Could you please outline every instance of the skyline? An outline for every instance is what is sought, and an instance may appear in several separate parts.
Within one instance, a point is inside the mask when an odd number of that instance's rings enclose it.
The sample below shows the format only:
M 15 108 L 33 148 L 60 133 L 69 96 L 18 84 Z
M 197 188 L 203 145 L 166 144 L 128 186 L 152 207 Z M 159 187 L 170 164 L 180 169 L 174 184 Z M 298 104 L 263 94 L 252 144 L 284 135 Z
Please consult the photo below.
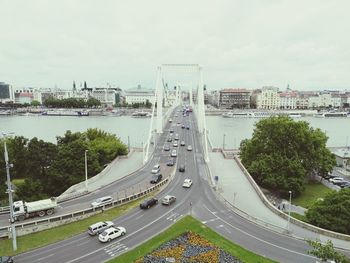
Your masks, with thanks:
M 203 67 L 205 83 L 209 90 L 229 88 L 240 88 L 255 89 L 264 86 L 276 86 L 283 90 L 289 85 L 294 90 L 350 90 L 350 53 L 348 49 L 350 38 L 346 33 L 350 28 L 350 19 L 346 13 L 350 4 L 344 0 L 332 3 L 321 0 L 311 0 L 306 3 L 299 1 L 282 1 L 268 0 L 263 4 L 256 0 L 248 1 L 221 1 L 215 4 L 209 1 L 175 2 L 154 0 L 150 3 L 106 1 L 102 4 L 96 1 L 39 1 L 15 1 L 1 3 L 2 15 L 0 19 L 0 62 L 0 80 L 17 87 L 40 87 L 69 89 L 75 79 L 77 85 L 85 80 L 89 86 L 101 86 L 107 83 L 118 86 L 123 89 L 129 89 L 139 85 L 149 88 L 155 87 L 157 66 L 166 63 L 198 63 Z M 175 79 L 179 76 L 169 76 L 169 85 L 176 85 Z M 185 82 L 193 83 L 193 78 L 181 77 Z

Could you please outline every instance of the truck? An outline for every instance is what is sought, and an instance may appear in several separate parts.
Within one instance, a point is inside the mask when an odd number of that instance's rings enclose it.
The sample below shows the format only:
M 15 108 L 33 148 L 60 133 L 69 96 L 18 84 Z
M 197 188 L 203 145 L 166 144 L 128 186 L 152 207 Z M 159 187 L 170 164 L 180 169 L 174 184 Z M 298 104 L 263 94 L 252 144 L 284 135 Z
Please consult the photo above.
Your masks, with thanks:
M 17 201 L 13 203 L 14 215 L 14 220 L 22 221 L 24 219 L 37 216 L 42 217 L 46 215 L 51 215 L 55 212 L 55 208 L 58 206 L 56 198 L 52 197 L 52 198 L 36 201 L 33 202 Z

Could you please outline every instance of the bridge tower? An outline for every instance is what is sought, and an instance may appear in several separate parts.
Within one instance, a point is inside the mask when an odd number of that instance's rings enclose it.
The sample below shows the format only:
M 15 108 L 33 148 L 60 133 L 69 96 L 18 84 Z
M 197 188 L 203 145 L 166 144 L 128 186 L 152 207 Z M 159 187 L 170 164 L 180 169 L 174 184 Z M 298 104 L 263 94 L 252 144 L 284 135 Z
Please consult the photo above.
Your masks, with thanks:
M 197 64 L 163 64 L 157 68 L 157 75 L 155 91 L 155 95 L 153 103 L 151 122 L 147 141 L 143 148 L 144 154 L 144 164 L 148 161 L 149 157 L 150 147 L 151 144 L 156 145 L 156 137 L 159 137 L 163 133 L 163 129 L 166 123 L 166 120 L 175 107 L 179 106 L 182 101 L 181 95 L 183 86 L 176 85 L 175 98 L 172 106 L 168 108 L 164 114 L 163 112 L 164 99 L 167 99 L 166 87 L 163 72 L 186 73 L 194 73 L 196 78 L 197 88 L 197 103 L 194 107 L 193 100 L 193 95 L 192 86 L 189 87 L 190 99 L 190 104 L 194 110 L 196 117 L 199 132 L 204 152 L 204 158 L 207 163 L 209 160 L 208 154 L 207 131 L 205 118 L 204 97 L 203 72 L 201 67 Z M 156 129 L 153 129 L 154 116 L 155 108 L 155 104 L 157 104 Z

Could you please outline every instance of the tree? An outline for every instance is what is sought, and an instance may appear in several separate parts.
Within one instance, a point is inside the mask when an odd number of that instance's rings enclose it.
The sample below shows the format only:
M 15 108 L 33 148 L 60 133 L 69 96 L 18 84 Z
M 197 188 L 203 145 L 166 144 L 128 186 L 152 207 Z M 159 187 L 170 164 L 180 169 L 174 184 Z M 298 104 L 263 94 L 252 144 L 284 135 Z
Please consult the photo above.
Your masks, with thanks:
M 90 107 L 100 106 L 101 104 L 101 103 L 98 99 L 94 98 L 89 98 L 86 103 L 87 106 Z
M 334 249 L 333 244 L 331 240 L 327 240 L 326 244 L 324 245 L 318 241 L 307 240 L 307 242 L 313 249 L 308 251 L 308 253 L 315 256 L 325 262 L 327 262 L 327 260 L 333 260 L 337 263 L 349 263 L 350 261 L 347 257 L 342 254 L 338 252 Z
M 36 106 L 34 107 L 40 106 L 40 102 L 36 100 L 34 100 L 31 102 L 31 106 Z
M 10 161 L 13 165 L 13 168 L 11 168 L 11 179 L 22 178 L 23 178 L 27 177 L 27 171 L 28 173 L 27 164 L 27 156 L 28 158 L 27 149 L 28 139 L 27 139 L 22 136 L 15 136 L 14 138 L 10 138 L 7 143 L 10 160 Z
M 288 117 L 282 116 L 263 119 L 256 124 L 252 138 L 248 139 L 242 141 L 240 146 L 242 162 L 255 180 L 261 185 L 271 190 L 278 191 L 284 196 L 288 196 L 288 191 L 292 191 L 294 196 L 298 195 L 304 190 L 304 186 L 307 180 L 315 174 L 324 175 L 331 171 L 335 164 L 335 156 L 326 148 L 327 136 L 319 129 L 312 129 L 306 121 L 295 121 Z
M 145 105 L 146 108 L 151 108 L 152 107 L 152 103 L 150 103 L 150 102 L 147 98 Z
M 338 192 L 333 191 L 326 195 L 323 200 L 316 201 L 308 210 L 306 213 L 306 217 L 309 222 L 314 225 L 334 231 L 346 234 L 350 234 L 350 189 L 343 189 Z

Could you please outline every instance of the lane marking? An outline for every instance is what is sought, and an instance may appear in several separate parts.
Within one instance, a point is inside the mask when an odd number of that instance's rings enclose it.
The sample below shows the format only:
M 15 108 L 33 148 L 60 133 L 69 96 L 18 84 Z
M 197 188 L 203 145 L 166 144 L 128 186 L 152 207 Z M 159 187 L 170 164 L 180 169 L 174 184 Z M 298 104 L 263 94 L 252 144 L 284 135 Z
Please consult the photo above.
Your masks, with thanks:
M 55 255 L 56 254 L 50 254 L 50 255 L 37 259 L 37 261 L 42 261 L 40 260 L 46 259 Z
M 277 248 L 287 251 L 291 253 L 297 254 L 303 256 L 315 259 L 316 258 L 307 254 L 302 253 L 285 248 L 281 246 L 276 245 L 270 242 L 266 241 L 251 234 L 234 226 L 230 223 L 220 217 L 216 215 L 205 205 L 203 205 L 209 212 L 215 216 L 220 220 L 229 226 L 238 231 L 261 242 Z

